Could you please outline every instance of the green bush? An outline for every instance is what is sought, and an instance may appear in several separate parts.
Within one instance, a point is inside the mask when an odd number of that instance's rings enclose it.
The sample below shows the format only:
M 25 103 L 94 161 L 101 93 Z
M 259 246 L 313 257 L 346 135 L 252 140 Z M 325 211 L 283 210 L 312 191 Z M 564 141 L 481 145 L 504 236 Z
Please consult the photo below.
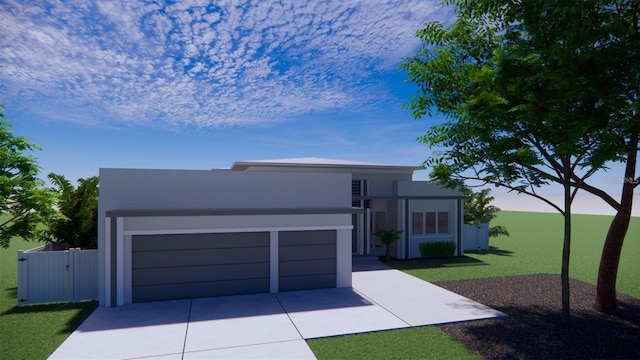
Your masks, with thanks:
M 435 242 L 426 242 L 420 244 L 420 252 L 422 257 L 442 257 L 453 256 L 456 248 L 455 242 L 451 241 L 439 241 Z

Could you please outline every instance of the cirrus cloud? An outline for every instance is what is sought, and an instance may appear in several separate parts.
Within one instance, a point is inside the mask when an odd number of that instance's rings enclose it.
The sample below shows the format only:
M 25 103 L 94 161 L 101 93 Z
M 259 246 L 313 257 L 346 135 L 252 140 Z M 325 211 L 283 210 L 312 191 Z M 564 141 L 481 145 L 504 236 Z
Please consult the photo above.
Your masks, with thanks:
M 5 0 L 0 15 L 0 101 L 49 119 L 94 124 L 126 124 L 205 127 L 259 124 L 300 118 L 310 113 L 369 110 L 398 103 L 388 92 L 380 75 L 395 72 L 403 57 L 413 54 L 418 45 L 413 33 L 425 22 L 434 20 L 451 21 L 452 12 L 439 6 L 438 1 L 413 0 L 367 1 L 260 1 L 130 1 L 88 2 L 84 0 L 47 0 L 21 1 Z

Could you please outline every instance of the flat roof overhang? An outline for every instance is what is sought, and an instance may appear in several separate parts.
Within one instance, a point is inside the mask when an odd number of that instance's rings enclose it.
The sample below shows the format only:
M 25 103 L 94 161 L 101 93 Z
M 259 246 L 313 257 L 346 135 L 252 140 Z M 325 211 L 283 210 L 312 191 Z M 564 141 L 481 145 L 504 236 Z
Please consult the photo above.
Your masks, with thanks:
M 269 160 L 247 161 L 235 161 L 230 170 L 236 170 L 243 171 L 251 167 L 265 167 L 263 168 L 276 167 L 305 168 L 311 168 L 354 169 L 354 168 L 365 169 L 388 170 L 415 171 L 420 169 L 420 167 L 414 166 L 399 165 L 372 163 L 352 161 L 314 158 L 302 158 L 298 159 L 285 159 Z

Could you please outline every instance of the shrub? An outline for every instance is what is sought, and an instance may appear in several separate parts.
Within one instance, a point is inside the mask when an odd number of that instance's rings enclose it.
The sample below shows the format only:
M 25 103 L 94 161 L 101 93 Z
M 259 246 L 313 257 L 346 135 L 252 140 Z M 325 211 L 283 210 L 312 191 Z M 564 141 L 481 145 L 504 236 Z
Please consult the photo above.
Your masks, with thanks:
M 439 241 L 435 242 L 429 242 L 421 243 L 419 248 L 422 257 L 442 257 L 453 256 L 456 248 L 455 242 L 451 241 Z

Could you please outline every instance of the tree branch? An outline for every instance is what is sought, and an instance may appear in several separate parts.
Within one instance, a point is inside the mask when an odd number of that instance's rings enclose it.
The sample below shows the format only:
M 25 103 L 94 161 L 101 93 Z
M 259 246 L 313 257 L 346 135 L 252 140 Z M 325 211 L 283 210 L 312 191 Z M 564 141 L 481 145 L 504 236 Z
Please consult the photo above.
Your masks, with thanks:
M 534 145 L 547 161 L 552 169 L 555 170 L 559 180 L 562 177 L 563 169 L 561 164 L 557 162 L 557 160 L 549 154 L 539 141 L 533 137 L 527 134 L 527 139 L 530 143 Z
M 617 201 L 604 191 L 598 188 L 592 186 L 581 180 L 577 175 L 573 174 L 572 179 L 575 182 L 572 182 L 572 186 L 582 189 L 590 193 L 599 197 L 612 207 L 614 210 L 619 211 L 621 207 L 621 204 L 617 202 Z
M 486 184 L 492 184 L 497 186 L 501 186 L 509 189 L 512 191 L 516 191 L 519 193 L 523 193 L 534 197 L 546 203 L 551 206 L 559 212 L 564 216 L 565 212 L 555 204 L 539 195 L 534 192 L 529 192 L 529 191 L 516 188 L 505 183 L 480 178 L 476 178 L 465 176 L 458 175 L 459 180 L 471 180 L 482 181 Z
M 1 223 L 0 226 L 1 227 L 3 227 L 10 222 L 15 222 L 15 221 L 17 217 L 16 216 L 12 216 L 14 217 L 11 217 L 7 220 Z

